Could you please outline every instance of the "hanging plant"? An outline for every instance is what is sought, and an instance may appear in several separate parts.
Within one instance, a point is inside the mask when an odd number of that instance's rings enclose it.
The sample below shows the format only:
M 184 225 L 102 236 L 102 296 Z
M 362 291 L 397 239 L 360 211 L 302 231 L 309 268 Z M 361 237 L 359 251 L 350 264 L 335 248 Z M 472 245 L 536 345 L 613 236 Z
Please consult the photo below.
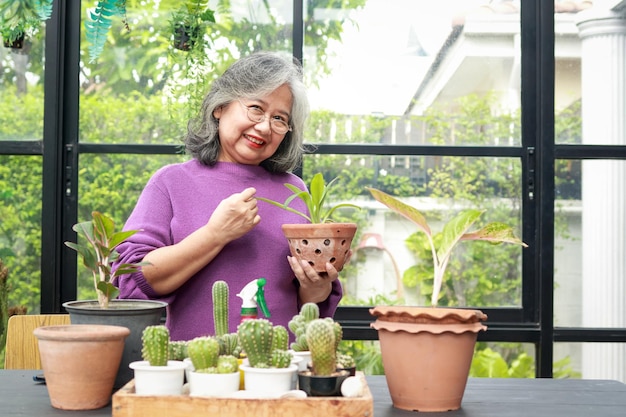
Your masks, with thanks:
M 215 23 L 214 11 L 208 8 L 208 0 L 188 0 L 177 10 L 172 15 L 170 19 L 170 25 L 172 32 L 173 45 L 177 50 L 188 51 L 193 50 L 196 46 L 200 47 L 204 44 L 203 39 L 208 23 Z
M 41 26 L 41 22 L 50 18 L 52 12 L 53 0 L 0 0 L 0 33 L 2 37 L 4 46 L 17 49 L 23 48 L 26 36 L 31 36 L 37 32 Z
M 96 61 L 102 52 L 107 39 L 107 35 L 112 25 L 112 20 L 116 17 L 121 17 L 125 28 L 130 31 L 126 17 L 126 0 L 102 0 L 97 2 L 96 7 L 87 11 L 87 19 L 85 23 L 86 38 L 89 45 L 88 49 L 91 63 Z

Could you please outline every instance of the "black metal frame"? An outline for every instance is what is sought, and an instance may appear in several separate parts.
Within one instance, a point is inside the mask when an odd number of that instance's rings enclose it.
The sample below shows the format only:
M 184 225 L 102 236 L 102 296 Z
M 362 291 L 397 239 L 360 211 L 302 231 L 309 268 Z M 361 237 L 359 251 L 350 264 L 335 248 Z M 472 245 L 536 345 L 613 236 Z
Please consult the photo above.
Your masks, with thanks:
M 489 331 L 479 335 L 479 340 L 531 343 L 536 346 L 537 377 L 552 377 L 553 342 L 626 342 L 626 329 L 555 328 L 553 323 L 554 215 L 554 162 L 558 159 L 626 159 L 626 146 L 554 145 L 554 6 L 553 2 L 536 0 L 521 2 L 522 86 L 522 147 L 462 147 L 329 144 L 310 145 L 309 152 L 323 154 L 497 156 L 521 158 L 523 180 L 523 238 L 531 247 L 524 251 L 523 261 L 522 307 L 481 309 L 489 315 Z M 115 145 L 78 143 L 79 132 L 78 119 L 79 86 L 78 81 L 81 1 L 76 0 L 54 3 L 54 10 L 46 30 L 46 54 L 44 132 L 43 141 L 0 141 L 0 154 L 43 156 L 43 186 L 41 288 L 41 309 L 43 313 L 60 312 L 62 302 L 76 298 L 76 253 L 65 248 L 62 242 L 75 237 L 71 227 L 77 220 L 78 155 L 85 153 L 178 154 L 181 148 L 171 145 Z M 377 335 L 369 326 L 372 320 L 367 307 L 339 307 L 336 317 L 344 326 L 346 339 L 376 340 Z M 304 27 L 294 24 L 293 55 L 300 60 L 303 56 Z M 303 22 L 303 2 L 294 0 L 294 22 Z

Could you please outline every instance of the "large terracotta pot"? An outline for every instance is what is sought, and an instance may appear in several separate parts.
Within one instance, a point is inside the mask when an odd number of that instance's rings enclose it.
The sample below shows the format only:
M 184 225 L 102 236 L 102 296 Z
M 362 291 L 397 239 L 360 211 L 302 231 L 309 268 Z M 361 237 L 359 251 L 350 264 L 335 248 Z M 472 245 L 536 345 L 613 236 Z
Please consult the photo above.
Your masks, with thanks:
M 116 299 L 110 301 L 108 310 L 100 308 L 97 300 L 70 301 L 63 304 L 70 316 L 71 324 L 99 324 L 124 326 L 130 329 L 130 334 L 125 343 L 122 360 L 117 373 L 114 388 L 119 389 L 128 383 L 133 377 L 133 371 L 129 367 L 130 363 L 142 360 L 142 343 L 141 339 L 143 331 L 147 326 L 161 324 L 161 320 L 164 316 L 167 303 L 153 300 L 120 300 Z
M 468 377 L 478 332 L 487 329 L 481 322 L 487 319 L 486 315 L 477 310 L 426 307 L 378 306 L 369 311 L 377 319 L 371 326 L 378 331 L 383 364 L 387 383 L 394 407 L 411 411 L 430 412 L 456 410 L 460 408 Z
M 286 224 L 282 225 L 282 229 L 285 236 L 288 240 L 292 256 L 305 260 L 318 272 L 326 272 L 326 262 L 330 262 L 338 271 L 342 270 L 351 246 L 357 227 L 356 223 L 324 223 L 322 224 Z
M 97 325 L 54 325 L 40 327 L 34 330 L 34 334 L 38 341 L 42 365 L 52 406 L 63 410 L 88 410 L 104 407 L 111 401 L 114 382 L 122 356 L 125 338 L 130 334 L 129 329 L 121 326 Z

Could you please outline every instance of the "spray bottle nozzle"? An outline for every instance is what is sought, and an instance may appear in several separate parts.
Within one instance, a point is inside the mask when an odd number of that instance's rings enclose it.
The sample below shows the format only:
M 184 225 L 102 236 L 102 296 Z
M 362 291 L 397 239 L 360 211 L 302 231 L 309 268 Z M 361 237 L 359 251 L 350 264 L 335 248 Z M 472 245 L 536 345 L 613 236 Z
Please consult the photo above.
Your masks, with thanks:
M 242 299 L 242 305 L 241 312 L 242 318 L 256 318 L 257 314 L 257 304 L 266 318 L 270 318 L 270 314 L 265 299 L 264 292 L 264 288 L 266 281 L 263 277 L 249 282 L 240 292 L 240 293 L 236 295 Z
M 263 278 L 260 278 L 255 281 L 257 281 L 257 285 L 256 300 L 258 305 L 263 313 L 265 317 L 269 318 L 271 315 L 267 306 L 266 301 L 264 295 L 264 287 L 267 281 Z

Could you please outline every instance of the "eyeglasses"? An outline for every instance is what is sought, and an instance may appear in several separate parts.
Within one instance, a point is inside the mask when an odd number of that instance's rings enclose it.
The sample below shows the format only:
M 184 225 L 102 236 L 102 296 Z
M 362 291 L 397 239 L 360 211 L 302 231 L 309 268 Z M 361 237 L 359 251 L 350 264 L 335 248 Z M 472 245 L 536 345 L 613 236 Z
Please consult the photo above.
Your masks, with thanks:
M 255 105 L 249 107 L 239 100 L 238 100 L 241 105 L 246 109 L 246 113 L 249 120 L 256 123 L 260 123 L 266 120 L 266 116 L 264 111 L 259 107 Z M 292 127 L 285 121 L 277 117 L 280 116 L 274 116 L 269 118 L 269 123 L 272 131 L 277 134 L 285 134 L 290 131 L 292 131 Z

